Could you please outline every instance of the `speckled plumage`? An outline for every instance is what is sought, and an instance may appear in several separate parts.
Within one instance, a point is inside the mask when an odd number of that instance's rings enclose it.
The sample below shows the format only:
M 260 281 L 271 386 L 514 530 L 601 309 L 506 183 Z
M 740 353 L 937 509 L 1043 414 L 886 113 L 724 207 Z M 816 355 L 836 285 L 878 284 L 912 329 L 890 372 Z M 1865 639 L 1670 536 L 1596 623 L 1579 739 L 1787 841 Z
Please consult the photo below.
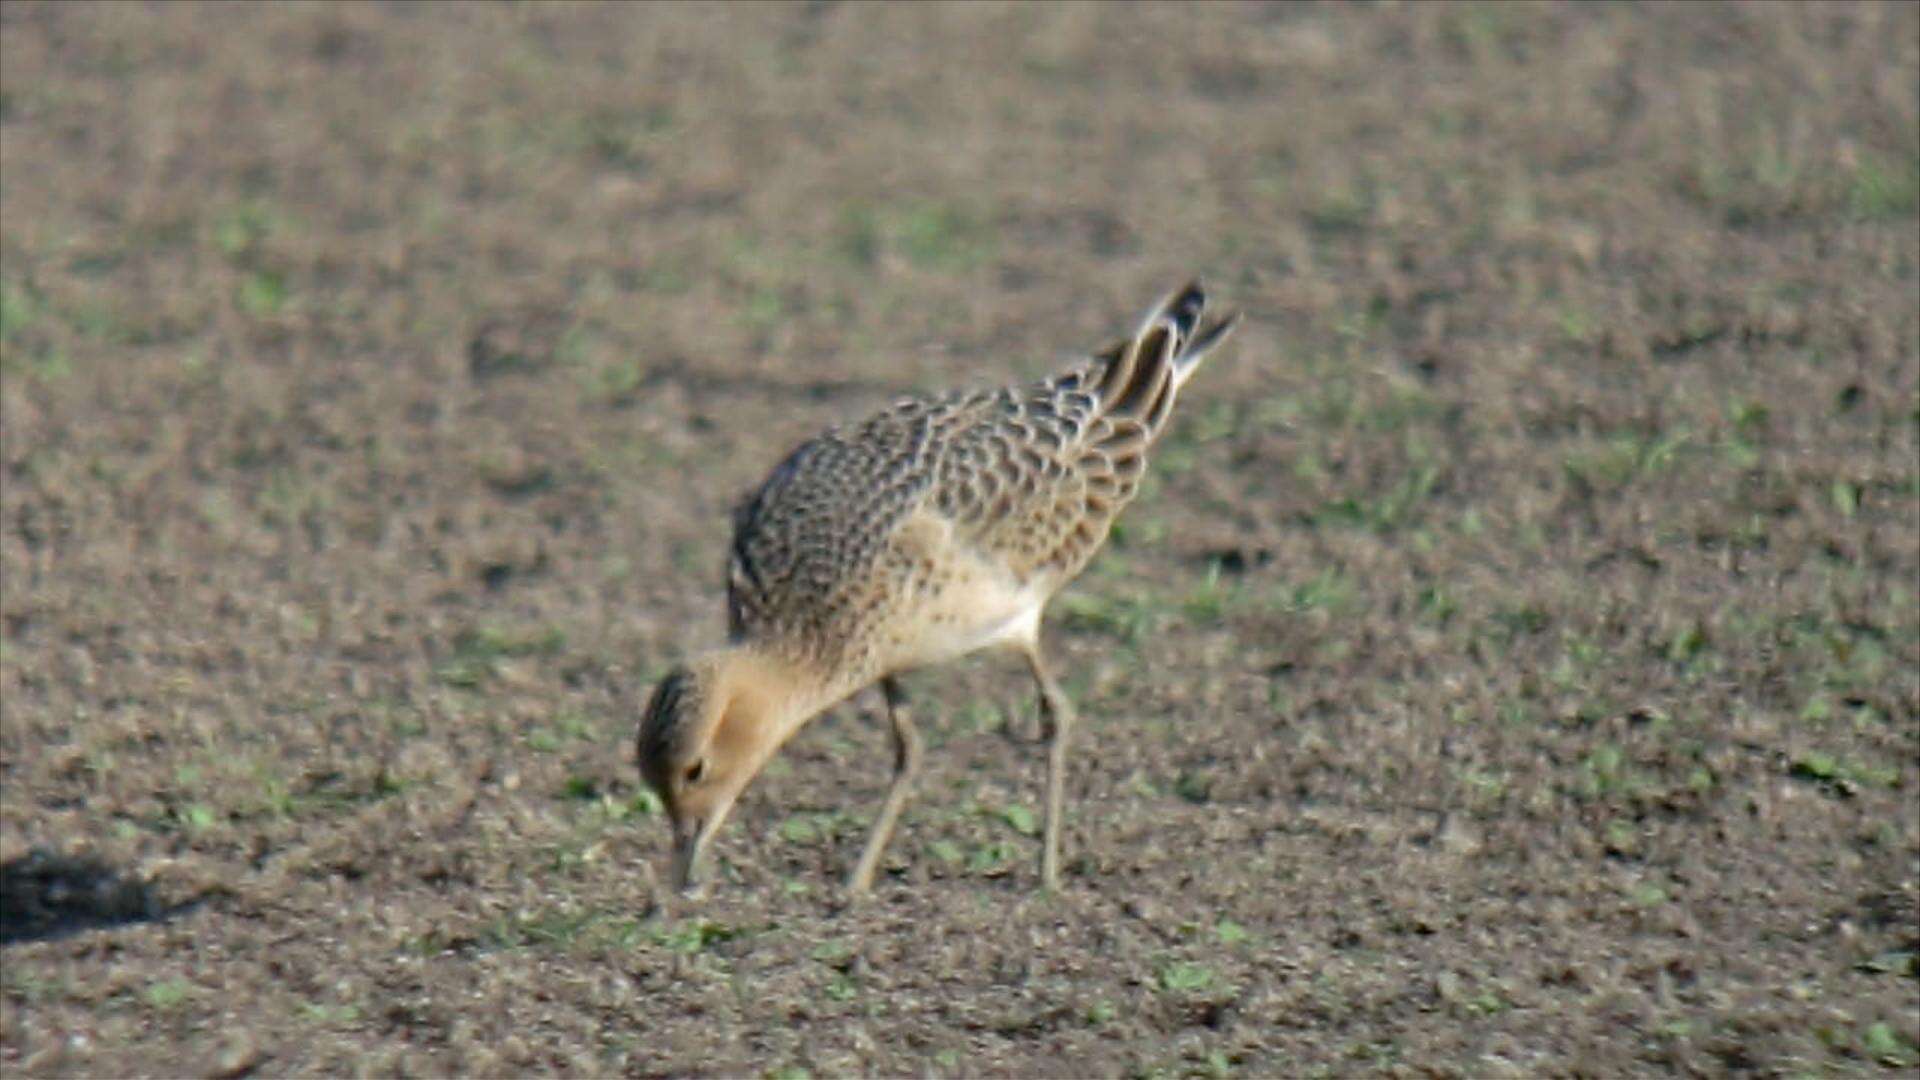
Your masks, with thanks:
M 1206 297 L 1191 285 L 1156 308 L 1142 332 L 1057 376 L 1030 384 L 903 400 L 857 424 L 828 431 L 797 448 L 737 511 L 728 578 L 730 632 L 806 662 L 844 669 L 844 679 L 862 686 L 888 671 L 947 658 L 912 641 L 931 608 L 964 625 L 969 604 L 950 598 L 954 590 L 1008 590 L 1041 603 L 1079 572 L 1098 549 L 1119 513 L 1136 494 L 1150 447 L 1164 428 L 1179 384 L 1232 322 L 1199 325 Z M 973 613 L 984 624 L 999 616 L 990 602 Z M 967 627 L 958 625 L 953 637 L 968 640 Z
M 902 401 L 857 424 L 827 431 L 793 451 L 737 511 L 728 571 L 729 645 L 667 675 L 639 723 L 638 750 L 641 772 L 661 797 L 674 827 L 677 874 L 684 888 L 694 880 L 699 856 L 744 789 L 785 740 L 824 708 L 877 681 L 885 693 L 895 750 L 893 784 L 848 889 L 866 892 L 920 767 L 921 743 L 895 674 L 995 645 L 1023 653 L 1037 686 L 1050 739 L 1041 867 L 1046 887 L 1057 887 L 1066 754 L 1074 710 L 1043 661 L 1038 629 L 1046 602 L 1092 558 L 1137 487 L 1182 384 L 1236 323 L 1233 318 L 1205 321 L 1206 295 L 1193 283 L 1157 304 L 1131 337 L 1054 378 L 1027 385 Z

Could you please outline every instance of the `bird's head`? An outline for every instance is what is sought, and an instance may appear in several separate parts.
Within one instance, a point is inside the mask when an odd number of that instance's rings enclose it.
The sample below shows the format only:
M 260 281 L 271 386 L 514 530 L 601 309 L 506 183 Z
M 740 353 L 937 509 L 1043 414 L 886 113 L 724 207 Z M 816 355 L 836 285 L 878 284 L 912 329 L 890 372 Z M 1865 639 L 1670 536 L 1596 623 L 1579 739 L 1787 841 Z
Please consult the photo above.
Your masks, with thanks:
M 785 739 L 806 719 L 804 697 L 782 669 L 737 650 L 728 650 L 670 671 L 656 687 L 638 727 L 638 764 L 643 777 L 663 802 L 673 829 L 675 885 L 684 892 L 697 883 L 704 851 L 740 795 Z

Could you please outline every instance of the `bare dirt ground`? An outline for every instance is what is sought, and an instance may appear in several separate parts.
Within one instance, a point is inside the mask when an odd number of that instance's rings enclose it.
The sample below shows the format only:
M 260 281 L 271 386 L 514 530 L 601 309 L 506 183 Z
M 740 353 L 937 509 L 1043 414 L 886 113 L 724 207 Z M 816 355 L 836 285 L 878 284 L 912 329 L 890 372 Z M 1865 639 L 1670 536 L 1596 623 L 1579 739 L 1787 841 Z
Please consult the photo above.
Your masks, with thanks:
M 1412 1075 L 1857 1074 L 1913 1067 L 1920 1049 L 1920 6 L 682 6 L 68 5 L 0 6 L 0 403 L 5 645 L 0 653 L 0 1068 L 10 1074 Z M 1032 377 L 1124 330 L 1151 298 L 1196 272 L 1249 323 L 1189 388 L 1149 488 L 1105 554 L 1055 609 L 1050 640 L 1083 712 L 1064 894 L 1034 891 L 1041 753 L 1012 738 L 1035 714 L 1019 664 L 988 657 L 912 679 L 934 749 L 872 903 L 847 909 L 836 893 L 886 781 L 887 739 L 864 698 L 813 724 L 749 793 L 720 842 L 717 891 L 697 906 L 662 893 L 666 827 L 632 767 L 631 732 L 652 677 L 720 639 L 726 510 L 795 440 L 910 391 Z

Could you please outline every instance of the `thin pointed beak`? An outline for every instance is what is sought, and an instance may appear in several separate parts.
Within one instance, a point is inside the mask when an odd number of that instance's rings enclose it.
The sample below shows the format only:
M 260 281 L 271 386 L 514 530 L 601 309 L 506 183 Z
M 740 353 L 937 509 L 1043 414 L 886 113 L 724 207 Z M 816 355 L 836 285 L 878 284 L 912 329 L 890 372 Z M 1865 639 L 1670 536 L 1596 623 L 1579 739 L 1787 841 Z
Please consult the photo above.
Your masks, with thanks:
M 701 861 L 709 831 L 704 827 L 705 823 L 696 819 L 688 819 L 674 823 L 674 876 L 675 888 L 683 895 L 691 894 L 696 890 L 701 869 Z

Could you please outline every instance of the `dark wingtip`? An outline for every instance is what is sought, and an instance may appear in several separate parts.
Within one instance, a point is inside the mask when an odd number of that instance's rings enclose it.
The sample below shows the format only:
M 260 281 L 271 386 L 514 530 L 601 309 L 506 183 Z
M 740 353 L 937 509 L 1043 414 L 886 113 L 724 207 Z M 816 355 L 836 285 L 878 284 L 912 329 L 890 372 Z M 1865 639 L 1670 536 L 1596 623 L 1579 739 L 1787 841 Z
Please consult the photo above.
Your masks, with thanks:
M 1196 277 L 1174 294 L 1163 309 L 1165 315 L 1173 320 L 1179 335 L 1183 339 L 1191 334 L 1207 304 L 1207 297 L 1200 280 Z
M 1241 322 L 1243 312 L 1233 311 L 1213 320 L 1200 328 L 1196 334 L 1188 340 L 1183 350 L 1182 360 L 1201 357 L 1231 333 Z

